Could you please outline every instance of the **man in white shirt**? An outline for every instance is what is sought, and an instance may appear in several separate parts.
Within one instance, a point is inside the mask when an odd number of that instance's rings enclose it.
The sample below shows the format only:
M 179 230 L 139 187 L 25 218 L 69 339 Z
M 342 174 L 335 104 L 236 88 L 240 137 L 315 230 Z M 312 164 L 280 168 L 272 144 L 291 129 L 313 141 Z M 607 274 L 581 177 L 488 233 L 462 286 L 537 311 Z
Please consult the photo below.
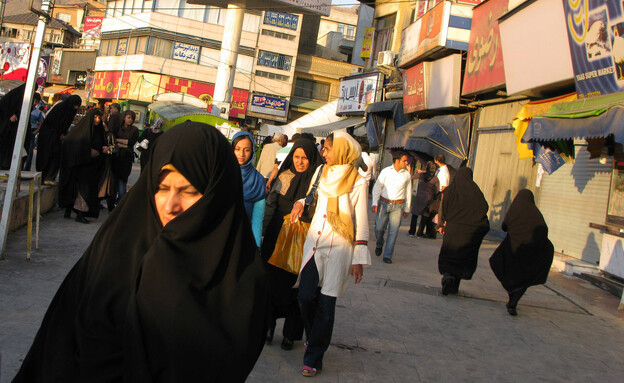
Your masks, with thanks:
M 407 155 L 403 152 L 393 152 L 393 165 L 386 168 L 381 171 L 373 188 L 372 195 L 372 212 L 376 214 L 375 226 L 376 242 L 375 254 L 379 256 L 383 253 L 383 261 L 388 264 L 392 264 L 392 257 L 398 232 L 402 218 L 407 218 L 410 212 L 411 196 L 412 192 L 411 175 L 406 169 L 408 165 Z M 384 236 L 387 225 L 388 229 L 388 236 L 384 250 Z
M 448 167 L 445 162 L 445 155 L 441 154 L 434 157 L 434 161 L 438 168 L 436 171 L 435 175 L 438 179 L 440 183 L 440 193 L 449 185 L 450 181 L 450 173 Z

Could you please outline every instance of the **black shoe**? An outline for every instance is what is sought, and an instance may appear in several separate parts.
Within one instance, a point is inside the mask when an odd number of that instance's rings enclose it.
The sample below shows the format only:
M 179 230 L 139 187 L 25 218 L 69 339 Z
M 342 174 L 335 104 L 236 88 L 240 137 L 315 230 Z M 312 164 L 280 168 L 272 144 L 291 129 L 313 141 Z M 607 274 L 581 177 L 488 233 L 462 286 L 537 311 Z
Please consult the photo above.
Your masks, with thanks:
M 79 213 L 76 218 L 75 221 L 81 223 L 85 224 L 89 224 L 90 222 L 85 218 L 83 214 Z
M 266 345 L 271 345 L 273 340 L 274 334 L 274 327 L 273 329 L 269 329 L 267 333 L 266 339 L 265 341 Z
M 67 208 L 65 209 L 64 218 L 69 219 L 71 218 L 71 208 Z
M 293 341 L 285 337 L 284 337 L 282 342 L 281 345 L 281 349 L 289 351 L 290 350 L 292 350 L 293 346 Z
M 389 258 L 385 258 L 384 256 L 383 261 L 384 263 L 388 264 L 392 264 L 392 260 Z
M 453 291 L 454 279 L 452 278 L 443 278 L 442 285 L 442 295 L 446 295 L 445 296 L 453 293 L 452 289 Z
M 512 307 L 508 304 L 506 305 L 509 315 L 513 316 L 517 316 L 517 311 L 515 307 Z
M 375 254 L 376 256 L 380 256 L 382 253 L 383 249 L 379 248 L 376 248 L 375 250 Z

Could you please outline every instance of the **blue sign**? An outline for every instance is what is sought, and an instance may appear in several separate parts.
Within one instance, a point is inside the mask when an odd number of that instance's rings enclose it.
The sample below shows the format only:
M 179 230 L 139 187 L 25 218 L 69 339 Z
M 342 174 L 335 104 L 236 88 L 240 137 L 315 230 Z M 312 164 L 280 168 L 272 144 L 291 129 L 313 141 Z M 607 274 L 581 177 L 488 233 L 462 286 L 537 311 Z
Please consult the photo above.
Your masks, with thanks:
M 580 98 L 624 91 L 624 36 L 623 5 L 621 1 L 611 0 L 563 0 L 569 42 L 577 92 Z
M 288 104 L 288 100 L 280 98 L 259 95 L 253 94 L 251 100 L 249 107 L 249 111 L 264 114 L 285 117 L 287 113 Z
M 265 14 L 263 23 L 266 25 L 270 25 L 292 30 L 295 31 L 298 29 L 298 15 L 269 11 L 265 11 Z

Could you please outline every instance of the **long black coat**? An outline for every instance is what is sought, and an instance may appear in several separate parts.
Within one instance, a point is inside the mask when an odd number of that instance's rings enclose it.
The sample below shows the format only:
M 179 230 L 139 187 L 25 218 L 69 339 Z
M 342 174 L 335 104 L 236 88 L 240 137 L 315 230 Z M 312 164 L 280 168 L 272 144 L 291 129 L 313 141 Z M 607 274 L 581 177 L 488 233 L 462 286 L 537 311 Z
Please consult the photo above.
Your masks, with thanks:
M 80 106 L 82 101 L 78 95 L 73 95 L 61 102 L 50 111 L 42 123 L 39 133 L 37 144 L 37 154 L 36 167 L 37 171 L 41 171 L 47 167 L 51 157 L 60 155 L 61 149 L 61 137 L 67 134 L 67 132 L 77 112 L 76 106 Z

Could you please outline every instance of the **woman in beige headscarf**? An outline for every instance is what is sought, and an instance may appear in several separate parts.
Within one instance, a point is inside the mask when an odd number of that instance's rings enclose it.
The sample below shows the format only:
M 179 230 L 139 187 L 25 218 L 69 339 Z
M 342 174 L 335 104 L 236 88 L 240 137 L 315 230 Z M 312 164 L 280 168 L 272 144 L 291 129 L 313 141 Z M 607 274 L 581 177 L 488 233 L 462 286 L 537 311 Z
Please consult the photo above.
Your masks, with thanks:
M 370 255 L 367 248 L 368 234 L 367 183 L 352 164 L 360 157 L 361 149 L 357 141 L 345 132 L 338 132 L 326 138 L 322 154 L 327 163 L 322 168 L 318 190 L 316 209 L 304 244 L 302 265 L 298 281 L 299 291 L 299 302 L 307 336 L 307 344 L 302 372 L 303 376 L 315 376 L 322 367 L 323 356 L 330 344 L 333 328 L 336 299 L 346 288 L 349 275 L 354 275 L 356 285 L 361 281 L 363 273 L 363 265 L 370 265 Z M 290 216 L 294 219 L 301 216 L 304 206 L 304 200 L 299 200 L 294 206 Z M 319 169 L 311 179 L 316 181 Z

